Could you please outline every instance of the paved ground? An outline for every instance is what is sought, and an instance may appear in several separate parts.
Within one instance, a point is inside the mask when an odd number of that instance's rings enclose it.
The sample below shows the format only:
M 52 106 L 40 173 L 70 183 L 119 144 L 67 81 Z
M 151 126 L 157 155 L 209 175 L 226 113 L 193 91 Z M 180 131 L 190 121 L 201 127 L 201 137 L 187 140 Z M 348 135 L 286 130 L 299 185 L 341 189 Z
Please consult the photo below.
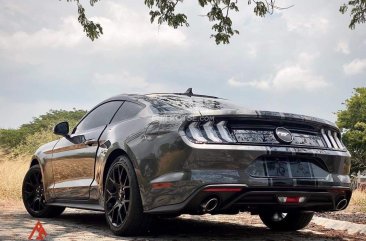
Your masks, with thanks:
M 263 240 L 269 241 L 276 240 L 300 241 L 315 240 L 362 240 L 361 236 L 347 234 L 346 232 L 330 230 L 314 224 L 311 224 L 308 229 L 299 232 L 279 233 L 272 232 L 263 226 L 257 217 L 246 214 L 242 214 L 233 216 L 227 215 L 217 215 L 193 216 L 187 215 L 174 219 L 160 219 L 155 222 L 149 234 L 143 237 L 127 238 L 115 237 L 108 229 L 103 213 L 67 209 L 66 213 L 55 219 L 43 219 L 40 221 L 48 234 L 46 240 L 156 240 Z M 27 240 L 37 220 L 30 217 L 20 203 L 14 204 L 10 206 L 3 202 L 0 202 L 0 240 Z
M 327 218 L 338 220 L 346 221 L 355 223 L 360 224 L 366 225 L 366 213 L 364 212 L 350 212 L 348 207 L 346 210 L 339 212 L 331 212 L 321 213 L 317 214 L 317 216 Z

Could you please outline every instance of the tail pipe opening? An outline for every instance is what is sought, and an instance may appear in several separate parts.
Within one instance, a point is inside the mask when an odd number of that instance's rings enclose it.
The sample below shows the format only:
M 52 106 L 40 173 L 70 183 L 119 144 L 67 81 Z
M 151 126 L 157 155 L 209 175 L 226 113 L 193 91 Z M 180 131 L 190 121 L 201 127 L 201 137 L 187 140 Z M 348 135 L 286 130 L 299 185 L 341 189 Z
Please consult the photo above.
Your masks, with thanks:
M 348 203 L 347 199 L 343 198 L 336 204 L 336 208 L 335 208 L 337 211 L 345 209 L 347 207 Z
M 209 197 L 209 198 L 202 202 L 201 204 L 201 208 L 203 213 L 209 213 L 215 210 L 217 207 L 219 203 L 219 201 L 217 197 Z

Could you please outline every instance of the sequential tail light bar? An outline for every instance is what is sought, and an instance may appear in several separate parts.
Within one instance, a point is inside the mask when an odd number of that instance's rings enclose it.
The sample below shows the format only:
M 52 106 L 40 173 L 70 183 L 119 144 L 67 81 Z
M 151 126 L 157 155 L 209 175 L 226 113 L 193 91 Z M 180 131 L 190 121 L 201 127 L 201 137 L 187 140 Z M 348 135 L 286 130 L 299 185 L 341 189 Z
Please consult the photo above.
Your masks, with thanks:
M 237 141 L 233 134 L 230 131 L 227 125 L 227 121 L 224 120 L 217 123 L 213 121 L 201 122 L 191 122 L 188 126 L 185 131 L 186 134 L 192 142 L 199 143 L 237 143 Z M 345 150 L 345 147 L 340 139 L 340 135 L 338 131 L 323 128 L 319 131 L 325 143 L 323 145 L 328 148 L 338 150 Z
M 226 121 L 222 121 L 216 124 L 215 125 L 213 121 L 209 121 L 204 123 L 203 124 L 199 122 L 193 122 L 189 124 L 187 129 L 186 130 L 187 135 L 189 136 L 192 141 L 200 143 L 221 143 L 225 142 L 226 143 L 230 142 L 232 143 L 236 142 L 235 138 L 232 136 L 229 130 L 226 125 L 227 123 Z

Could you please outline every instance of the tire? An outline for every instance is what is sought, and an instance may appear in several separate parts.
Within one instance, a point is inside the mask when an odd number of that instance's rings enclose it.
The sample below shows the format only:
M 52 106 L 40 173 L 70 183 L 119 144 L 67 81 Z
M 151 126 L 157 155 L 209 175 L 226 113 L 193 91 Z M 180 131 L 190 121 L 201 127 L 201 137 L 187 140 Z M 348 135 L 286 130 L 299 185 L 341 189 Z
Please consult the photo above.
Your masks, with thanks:
M 122 236 L 131 236 L 141 234 L 146 232 L 151 222 L 151 217 L 143 213 L 142 203 L 136 175 L 133 167 L 130 161 L 127 157 L 122 155 L 116 158 L 108 171 L 105 182 L 104 191 L 104 204 L 106 220 L 111 230 L 115 235 Z
M 260 218 L 265 225 L 269 228 L 276 231 L 294 231 L 302 229 L 306 227 L 310 222 L 311 221 L 314 214 L 313 212 L 302 212 L 298 211 L 300 212 L 292 212 L 285 214 L 286 213 L 276 212 L 267 212 L 261 213 L 259 214 Z
M 22 195 L 23 203 L 28 213 L 32 216 L 38 218 L 51 218 L 56 217 L 62 214 L 65 209 L 65 207 L 48 206 L 45 201 L 44 192 L 41 169 L 39 165 L 33 165 L 27 172 L 24 178 L 22 188 Z

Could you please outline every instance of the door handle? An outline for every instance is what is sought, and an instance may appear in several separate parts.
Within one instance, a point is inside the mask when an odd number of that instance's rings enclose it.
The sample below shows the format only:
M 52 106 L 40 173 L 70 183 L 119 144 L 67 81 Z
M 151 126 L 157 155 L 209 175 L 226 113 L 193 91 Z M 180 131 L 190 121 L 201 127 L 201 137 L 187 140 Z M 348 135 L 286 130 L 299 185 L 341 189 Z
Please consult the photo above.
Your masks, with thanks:
M 87 140 L 83 143 L 86 145 L 90 146 L 94 145 L 98 143 L 98 141 L 94 139 L 90 139 L 88 140 Z

